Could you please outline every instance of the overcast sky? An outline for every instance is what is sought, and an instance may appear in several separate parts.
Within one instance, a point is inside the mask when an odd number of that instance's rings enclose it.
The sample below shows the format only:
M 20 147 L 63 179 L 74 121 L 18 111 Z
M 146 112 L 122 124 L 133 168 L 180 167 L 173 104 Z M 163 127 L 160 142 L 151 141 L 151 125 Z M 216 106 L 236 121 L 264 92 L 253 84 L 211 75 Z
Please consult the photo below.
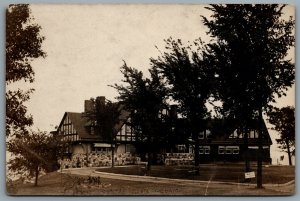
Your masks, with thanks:
M 185 43 L 192 41 L 200 37 L 205 41 L 210 40 L 206 33 L 207 29 L 202 23 L 200 15 L 208 16 L 211 14 L 201 5 L 112 5 L 31 5 L 32 13 L 36 21 L 42 28 L 41 35 L 46 37 L 42 47 L 47 54 L 46 59 L 37 59 L 32 63 L 35 73 L 35 81 L 31 86 L 36 89 L 27 105 L 29 113 L 33 114 L 34 122 L 33 128 L 48 131 L 54 130 L 55 126 L 59 124 L 65 112 L 83 112 L 84 106 L 84 100 L 98 96 L 105 96 L 112 101 L 117 95 L 116 90 L 106 85 L 117 83 L 123 78 L 120 69 L 124 59 L 128 65 L 146 72 L 149 67 L 149 57 L 156 58 L 159 54 L 155 46 L 162 50 L 164 46 L 163 40 L 170 37 L 179 38 Z M 288 91 L 288 96 L 278 100 L 278 106 L 295 105 L 295 88 Z M 294 15 L 293 7 L 289 7 L 285 10 L 288 15 Z M 294 60 L 294 54 L 292 50 L 290 55 Z M 271 131 L 273 140 L 276 134 Z M 279 150 L 273 145 L 272 150 Z

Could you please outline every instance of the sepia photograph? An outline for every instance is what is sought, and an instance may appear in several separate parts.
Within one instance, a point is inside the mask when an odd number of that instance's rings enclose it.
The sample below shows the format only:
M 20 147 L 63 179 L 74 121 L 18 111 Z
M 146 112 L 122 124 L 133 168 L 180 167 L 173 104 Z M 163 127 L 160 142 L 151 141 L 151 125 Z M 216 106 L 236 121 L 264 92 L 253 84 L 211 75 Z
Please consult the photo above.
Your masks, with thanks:
M 290 196 L 295 194 L 295 12 L 295 6 L 286 4 L 11 4 L 6 7 L 6 86 L 6 187 L 6 193 L 10 196 L 230 196 Z

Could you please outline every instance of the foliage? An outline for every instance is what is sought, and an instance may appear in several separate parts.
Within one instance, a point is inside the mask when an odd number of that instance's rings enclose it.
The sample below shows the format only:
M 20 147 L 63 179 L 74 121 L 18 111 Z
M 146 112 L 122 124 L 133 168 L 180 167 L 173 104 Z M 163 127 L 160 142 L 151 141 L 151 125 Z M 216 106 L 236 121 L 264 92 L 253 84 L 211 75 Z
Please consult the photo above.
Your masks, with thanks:
M 45 52 L 42 51 L 41 46 L 42 42 L 45 38 L 39 35 L 41 27 L 33 22 L 33 18 L 31 15 L 31 11 L 28 4 L 14 4 L 9 6 L 6 12 L 6 85 L 8 86 L 14 82 L 21 81 L 30 82 L 34 82 L 34 72 L 31 63 L 33 59 L 46 56 Z M 8 136 L 15 131 L 24 131 L 25 127 L 33 124 L 31 115 L 26 115 L 27 109 L 24 103 L 29 99 L 29 95 L 33 92 L 33 89 L 25 91 L 19 89 L 15 90 L 7 89 L 6 94 L 7 111 L 6 120 L 6 135 Z
M 27 101 L 31 97 L 29 97 L 33 90 L 33 89 L 24 92 L 23 90 L 19 89 L 14 91 L 8 90 L 6 92 L 6 134 L 8 137 L 11 133 L 11 132 L 15 135 L 21 131 L 27 132 L 26 127 L 32 125 L 33 121 L 33 119 L 31 115 L 27 115 L 27 108 L 23 103 Z
M 214 88 L 215 74 L 214 70 L 210 64 L 210 60 L 207 59 L 208 53 L 206 48 L 200 40 L 194 41 L 195 47 L 196 50 L 192 50 L 192 46 L 183 47 L 181 40 L 175 40 L 171 38 L 166 40 L 166 51 L 157 59 L 151 59 L 151 62 L 153 69 L 157 69 L 164 77 L 168 85 L 169 93 L 173 100 L 179 103 L 179 111 L 188 119 L 192 132 L 194 142 L 196 143 L 195 148 L 195 165 L 199 166 L 199 150 L 197 149 L 198 137 L 199 132 L 204 130 L 206 126 L 205 118 L 206 119 L 210 118 L 210 113 L 205 105 L 211 96 Z
M 114 151 L 115 137 L 118 131 L 116 127 L 120 122 L 120 118 L 122 106 L 118 103 L 114 103 L 108 100 L 105 100 L 105 97 L 97 97 L 96 99 L 92 98 L 90 99 L 91 103 L 91 110 L 89 111 L 84 111 L 83 116 L 87 118 L 89 121 L 92 128 L 97 135 L 102 137 L 102 140 L 111 143 L 112 159 L 112 167 L 114 167 Z
M 142 72 L 130 67 L 129 68 L 125 62 L 121 69 L 121 71 L 124 76 L 123 82 L 127 85 L 119 85 L 115 84 L 113 87 L 118 90 L 119 94 L 117 98 L 124 106 L 127 111 L 131 112 L 131 122 L 130 124 L 134 133 L 136 137 L 136 141 L 141 143 L 144 145 L 143 148 L 149 155 L 148 160 L 149 169 L 150 167 L 152 155 L 158 148 L 156 145 L 160 143 L 164 140 L 166 132 L 163 132 L 162 127 L 162 120 L 160 116 L 160 112 L 166 107 L 165 99 L 167 94 L 167 92 L 162 82 L 162 78 L 158 74 L 157 69 L 149 69 L 151 78 L 144 78 Z
M 273 129 L 279 132 L 280 136 L 280 138 L 275 140 L 279 143 L 281 149 L 288 153 L 290 166 L 291 164 L 292 166 L 291 160 L 291 156 L 296 154 L 295 153 L 295 108 L 290 106 L 286 106 L 288 107 L 278 108 L 273 108 L 268 114 L 269 119 L 268 120 L 270 123 L 274 125 Z
M 31 178 L 35 177 L 35 185 L 37 185 L 38 180 L 38 176 L 42 170 L 46 172 L 50 172 L 58 169 L 57 160 L 63 150 L 63 143 L 61 143 L 60 139 L 55 136 L 51 136 L 44 132 L 39 131 L 37 132 L 32 131 L 27 134 L 23 135 L 19 138 L 14 138 L 7 142 L 7 150 L 14 155 L 8 163 L 9 170 L 26 177 Z
M 208 34 L 215 38 L 215 43 L 210 44 L 211 54 L 211 60 L 213 60 L 219 76 L 219 89 L 218 91 L 219 99 L 223 101 L 223 111 L 226 116 L 233 116 L 238 119 L 248 120 L 257 117 L 257 112 L 258 108 L 262 107 L 266 108 L 268 104 L 275 101 L 276 94 L 280 97 L 285 94 L 285 91 L 295 82 L 295 71 L 294 66 L 289 59 L 286 58 L 288 51 L 294 44 L 295 39 L 293 34 L 294 22 L 292 18 L 285 20 L 281 19 L 283 7 L 275 4 L 263 5 L 265 4 L 255 5 L 230 4 L 228 5 L 212 5 L 206 8 L 213 12 L 212 19 L 203 18 L 203 22 L 209 29 Z
M 88 118 L 88 119 L 90 123 L 94 128 L 96 133 L 104 138 L 104 140 L 111 142 L 115 135 L 117 131 L 115 126 L 120 122 L 121 107 L 118 103 L 114 103 L 108 100 L 105 100 L 105 97 L 97 97 L 96 99 L 92 98 L 90 100 L 92 103 L 92 108 L 94 108 L 90 111 L 86 111 L 83 114 L 84 117 Z

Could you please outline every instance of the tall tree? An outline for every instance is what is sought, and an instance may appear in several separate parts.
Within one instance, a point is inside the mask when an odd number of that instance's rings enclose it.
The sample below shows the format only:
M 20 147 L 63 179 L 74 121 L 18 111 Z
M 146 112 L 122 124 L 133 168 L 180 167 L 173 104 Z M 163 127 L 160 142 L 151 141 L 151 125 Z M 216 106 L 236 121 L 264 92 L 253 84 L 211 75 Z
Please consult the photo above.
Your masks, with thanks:
M 14 138 L 7 142 L 7 150 L 15 156 L 8 162 L 8 168 L 9 170 L 28 178 L 35 178 L 35 182 L 34 185 L 37 186 L 38 184 L 38 178 L 41 171 L 50 172 L 58 169 L 59 167 L 57 162 L 58 158 L 63 150 L 63 144 L 61 140 L 55 136 L 48 135 L 46 132 L 37 131 L 39 132 L 32 131 L 25 135 L 21 138 Z
M 45 39 L 40 33 L 41 27 L 33 22 L 34 19 L 31 14 L 31 11 L 28 4 L 14 4 L 9 6 L 6 12 L 6 85 L 7 87 L 14 82 L 21 81 L 30 82 L 34 82 L 34 72 L 31 63 L 33 59 L 46 56 L 46 53 L 41 48 L 42 41 Z M 19 89 L 15 90 L 11 89 L 7 89 L 6 94 L 6 135 L 8 136 L 16 131 L 21 130 L 25 131 L 26 126 L 32 125 L 33 121 L 31 116 L 27 114 L 27 109 L 24 103 L 28 100 L 30 95 L 33 91 L 33 89 L 25 91 Z
M 199 156 L 199 133 L 204 131 L 206 128 L 206 119 L 210 118 L 210 113 L 205 105 L 211 96 L 214 86 L 215 74 L 214 70 L 210 65 L 210 60 L 206 59 L 208 53 L 206 48 L 200 40 L 195 40 L 194 42 L 195 46 L 184 46 L 180 39 L 176 40 L 170 38 L 166 40 L 166 51 L 156 59 L 151 59 L 152 68 L 158 70 L 164 77 L 169 87 L 170 95 L 179 105 L 179 111 L 186 117 L 187 117 L 192 134 L 192 138 L 195 146 L 194 153 L 195 167 L 198 168 L 200 163 Z
M 286 106 L 288 107 L 278 108 L 274 108 L 270 111 L 268 113 L 268 121 L 275 126 L 272 128 L 280 133 L 280 138 L 275 140 L 279 143 L 279 147 L 288 154 L 289 161 L 289 165 L 292 165 L 292 158 L 295 154 L 295 108 L 290 106 Z
M 120 104 L 111 102 L 111 101 L 105 99 L 105 97 L 97 97 L 96 99 L 92 98 L 90 100 L 92 103 L 92 109 L 91 111 L 87 111 L 82 115 L 87 118 L 88 118 L 93 128 L 95 133 L 103 138 L 102 140 L 107 142 L 111 144 L 112 160 L 112 167 L 114 167 L 114 157 L 115 139 L 117 131 L 116 129 L 116 125 L 120 122 L 120 118 L 122 106 Z
M 257 5 L 245 4 L 231 4 L 227 5 L 212 5 L 206 8 L 213 12 L 210 19 L 203 17 L 203 22 L 209 29 L 209 33 L 215 39 L 215 43 L 210 45 L 212 52 L 212 59 L 217 67 L 220 81 L 219 96 L 223 103 L 223 110 L 236 118 L 240 118 L 246 124 L 251 119 L 256 118 L 260 122 L 259 137 L 259 147 L 257 177 L 257 187 L 262 189 L 262 113 L 267 107 L 270 102 L 274 102 L 276 95 L 280 97 L 285 94 L 286 90 L 291 87 L 295 80 L 295 74 L 294 64 L 287 58 L 288 50 L 294 46 L 295 39 L 293 31 L 295 22 L 291 17 L 287 20 L 282 19 L 283 10 L 286 5 L 268 4 L 261 4 Z
M 158 151 L 159 145 L 164 139 L 165 132 L 161 129 L 162 124 L 162 120 L 160 117 L 160 113 L 162 109 L 166 106 L 165 100 L 167 92 L 163 84 L 162 79 L 158 74 L 158 72 L 154 69 L 149 70 L 151 78 L 144 78 L 144 77 L 142 72 L 128 66 L 125 62 L 121 69 L 121 71 L 124 76 L 123 82 L 127 85 L 121 85 L 115 84 L 113 87 L 118 90 L 119 94 L 117 98 L 123 104 L 125 109 L 131 112 L 131 121 L 130 125 L 136 137 L 136 141 L 143 144 L 143 150 L 147 152 L 148 158 L 148 170 L 150 170 L 154 154 Z

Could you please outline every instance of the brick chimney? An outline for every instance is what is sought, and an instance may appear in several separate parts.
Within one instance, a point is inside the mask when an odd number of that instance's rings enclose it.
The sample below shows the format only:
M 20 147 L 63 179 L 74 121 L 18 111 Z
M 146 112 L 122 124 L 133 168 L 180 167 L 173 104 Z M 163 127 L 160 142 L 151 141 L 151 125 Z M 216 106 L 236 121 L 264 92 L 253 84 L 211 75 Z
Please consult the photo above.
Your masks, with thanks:
M 84 112 L 89 112 L 93 111 L 94 107 L 93 102 L 90 100 L 85 100 L 84 105 Z

